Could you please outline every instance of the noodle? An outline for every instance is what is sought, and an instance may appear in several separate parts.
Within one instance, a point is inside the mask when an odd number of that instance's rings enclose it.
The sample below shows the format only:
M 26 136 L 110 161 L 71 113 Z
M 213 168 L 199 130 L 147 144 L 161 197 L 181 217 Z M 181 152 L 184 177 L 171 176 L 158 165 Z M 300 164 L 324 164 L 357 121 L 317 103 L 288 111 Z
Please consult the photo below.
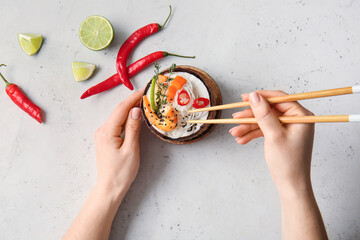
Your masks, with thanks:
M 194 93 L 192 85 L 190 81 L 186 81 L 188 82 L 185 84 L 181 90 L 186 90 L 189 94 L 190 98 L 190 102 L 187 105 L 183 106 L 179 105 L 176 100 L 172 102 L 171 107 L 172 107 L 176 110 L 178 118 L 178 124 L 176 128 L 168 133 L 169 136 L 173 138 L 177 138 L 192 134 L 193 133 L 199 130 L 202 124 L 192 124 L 188 123 L 188 120 L 191 120 L 198 119 L 208 114 L 206 113 L 208 112 L 192 113 L 189 114 L 188 112 L 193 104 L 193 101 L 199 96 L 195 93 Z M 180 92 L 179 90 L 175 95 L 175 99 L 177 99 Z
M 192 113 L 187 112 L 192 108 L 195 99 L 201 97 L 210 98 L 209 93 L 206 87 L 202 81 L 194 75 L 184 72 L 177 72 L 173 75 L 178 75 L 184 77 L 187 81 L 181 89 L 177 91 L 173 102 L 168 103 L 176 112 L 178 119 L 177 126 L 173 130 L 168 132 L 160 130 L 156 126 L 152 125 L 158 132 L 170 138 L 175 139 L 188 136 L 198 131 L 203 124 L 189 124 L 187 120 L 203 119 L 207 119 L 208 115 L 208 112 Z M 188 104 L 184 106 L 179 105 L 177 101 L 179 93 L 182 91 L 180 90 L 185 90 L 189 93 L 190 100 Z M 147 92 L 148 97 L 150 97 L 150 91 Z M 165 75 L 169 76 L 168 74 Z

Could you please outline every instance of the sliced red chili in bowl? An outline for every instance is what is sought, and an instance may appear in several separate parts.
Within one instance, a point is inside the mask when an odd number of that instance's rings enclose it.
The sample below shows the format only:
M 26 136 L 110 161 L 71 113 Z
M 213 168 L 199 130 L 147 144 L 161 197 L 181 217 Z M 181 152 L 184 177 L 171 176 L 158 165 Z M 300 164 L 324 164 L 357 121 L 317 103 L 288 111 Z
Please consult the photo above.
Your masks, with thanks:
M 205 98 L 198 98 L 194 100 L 193 107 L 197 109 L 202 108 L 203 108 L 209 105 L 210 101 L 209 99 Z
M 190 101 L 190 97 L 188 92 L 185 90 L 181 90 L 179 94 L 178 95 L 177 101 L 178 105 L 183 106 L 187 105 Z

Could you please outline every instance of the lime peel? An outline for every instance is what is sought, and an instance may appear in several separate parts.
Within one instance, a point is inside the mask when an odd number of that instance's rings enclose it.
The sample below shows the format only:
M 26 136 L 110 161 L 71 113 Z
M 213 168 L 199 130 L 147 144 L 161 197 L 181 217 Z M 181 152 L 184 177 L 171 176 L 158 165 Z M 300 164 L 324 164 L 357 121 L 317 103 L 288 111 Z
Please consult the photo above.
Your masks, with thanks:
M 94 15 L 87 18 L 81 25 L 79 31 L 79 37 L 82 43 L 88 48 L 96 51 L 101 50 L 105 48 L 110 45 L 110 44 L 113 39 L 114 31 L 112 26 L 110 22 L 105 17 Z
M 30 56 L 33 55 L 38 52 L 41 47 L 43 40 L 43 39 L 42 35 L 25 33 L 19 33 L 17 34 L 20 45 L 25 53 Z
M 73 74 L 77 82 L 84 81 L 90 78 L 96 68 L 96 65 L 90 63 L 80 62 L 72 62 L 72 64 Z

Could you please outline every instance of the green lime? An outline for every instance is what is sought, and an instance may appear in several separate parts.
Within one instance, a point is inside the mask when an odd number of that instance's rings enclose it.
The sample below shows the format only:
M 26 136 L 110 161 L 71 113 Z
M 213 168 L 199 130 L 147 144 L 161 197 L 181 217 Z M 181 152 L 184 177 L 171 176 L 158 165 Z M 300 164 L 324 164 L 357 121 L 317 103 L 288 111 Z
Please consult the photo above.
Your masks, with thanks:
M 114 33 L 113 28 L 110 22 L 106 18 L 99 16 L 94 15 L 87 18 L 81 25 L 79 31 L 79 36 L 82 43 L 88 48 L 95 51 L 104 49 L 110 44 L 113 38 Z
M 25 53 L 29 55 L 30 56 L 36 53 L 40 48 L 42 44 L 42 39 L 43 41 L 42 35 L 35 34 L 19 33 L 17 34 L 20 45 Z
M 96 67 L 96 65 L 88 63 L 80 62 L 72 62 L 72 66 L 73 72 L 75 78 L 77 82 L 83 81 L 89 79 L 92 75 Z

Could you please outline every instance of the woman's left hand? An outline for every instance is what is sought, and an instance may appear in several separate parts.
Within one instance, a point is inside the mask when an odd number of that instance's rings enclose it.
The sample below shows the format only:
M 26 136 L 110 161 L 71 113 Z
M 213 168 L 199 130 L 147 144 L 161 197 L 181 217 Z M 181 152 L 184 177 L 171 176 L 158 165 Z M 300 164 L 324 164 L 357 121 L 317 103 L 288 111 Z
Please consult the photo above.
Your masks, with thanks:
M 113 190 L 118 193 L 127 191 L 137 174 L 140 164 L 139 141 L 139 136 L 141 124 L 141 110 L 139 107 L 135 107 L 139 102 L 143 93 L 143 89 L 133 94 L 125 100 L 121 102 L 110 116 L 103 126 L 98 129 L 95 134 L 96 156 L 98 175 L 97 185 L 112 189 Z M 120 136 L 125 130 L 125 135 L 124 139 Z

